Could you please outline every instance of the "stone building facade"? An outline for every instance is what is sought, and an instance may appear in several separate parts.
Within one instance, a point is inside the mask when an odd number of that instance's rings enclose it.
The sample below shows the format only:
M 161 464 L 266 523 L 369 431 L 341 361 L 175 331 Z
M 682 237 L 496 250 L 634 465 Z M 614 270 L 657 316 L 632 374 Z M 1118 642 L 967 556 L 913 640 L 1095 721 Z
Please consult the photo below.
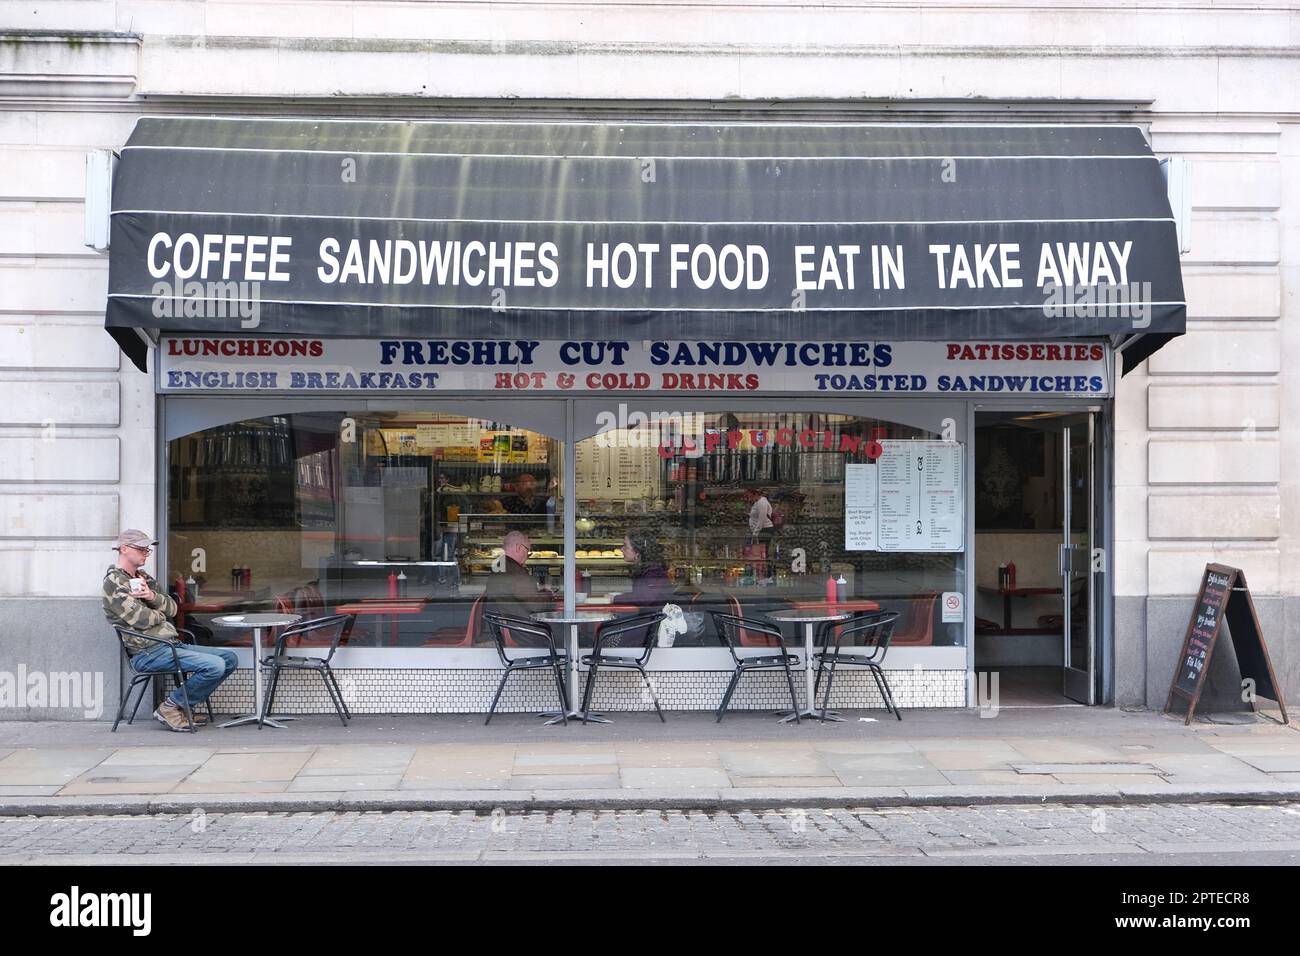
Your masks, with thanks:
M 1300 328 L 1291 317 L 1300 306 L 1300 13 L 1281 5 L 1177 2 L 1134 9 L 1126 3 L 892 4 L 745 2 L 718 7 L 690 2 L 519 4 L 321 0 L 277 4 L 90 0 L 53 4 L 1 0 L 0 5 L 0 671 L 103 670 L 110 701 L 116 694 L 116 648 L 107 637 L 96 594 L 119 527 L 157 527 L 158 440 L 153 380 L 126 363 L 103 328 L 108 259 L 83 244 L 86 152 L 121 147 L 140 115 L 601 118 L 1137 123 L 1146 129 L 1156 154 L 1189 161 L 1191 213 L 1182 261 L 1189 331 L 1117 383 L 1113 492 L 1114 705 L 1161 708 L 1200 573 L 1208 560 L 1246 570 L 1279 678 L 1294 698 L 1300 694 L 1300 378 L 1285 369 L 1300 352 Z M 46 705 L 0 709 L 0 718 L 76 718 L 80 711 Z M 1211 675 L 1219 699 L 1236 695 L 1236 678 L 1227 659 Z

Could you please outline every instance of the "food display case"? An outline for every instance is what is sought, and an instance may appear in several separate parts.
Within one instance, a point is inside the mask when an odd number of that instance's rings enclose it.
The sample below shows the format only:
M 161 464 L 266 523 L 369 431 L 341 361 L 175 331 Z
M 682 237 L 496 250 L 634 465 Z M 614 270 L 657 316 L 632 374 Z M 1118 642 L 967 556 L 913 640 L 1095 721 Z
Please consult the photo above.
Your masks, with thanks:
M 590 593 L 611 593 L 622 590 L 629 577 L 629 569 L 621 550 L 623 540 L 621 536 L 580 536 L 575 554 L 575 562 L 579 574 L 594 579 Z M 462 572 L 467 585 L 482 583 L 483 576 L 493 573 L 493 565 L 502 555 L 501 543 L 506 530 L 518 527 L 522 530 L 529 530 L 512 520 L 515 516 L 469 515 L 467 521 L 478 528 L 466 535 L 461 561 Z M 564 568 L 563 534 L 540 534 L 529 531 L 532 547 L 526 566 L 543 582 L 559 590 Z

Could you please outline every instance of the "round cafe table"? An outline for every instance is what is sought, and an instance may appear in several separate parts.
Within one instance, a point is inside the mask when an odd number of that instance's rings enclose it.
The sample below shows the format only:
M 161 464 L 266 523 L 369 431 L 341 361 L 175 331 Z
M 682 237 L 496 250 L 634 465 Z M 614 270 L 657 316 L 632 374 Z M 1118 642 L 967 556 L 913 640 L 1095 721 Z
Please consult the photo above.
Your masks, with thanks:
M 601 623 L 614 619 L 616 614 L 607 610 L 584 610 L 579 608 L 570 616 L 561 611 L 538 612 L 532 615 L 533 620 L 549 625 L 557 624 L 568 625 L 569 683 L 569 708 L 566 714 L 544 714 L 550 718 L 545 724 L 551 725 L 562 721 L 565 716 L 573 718 L 582 718 L 583 714 L 576 709 L 579 702 L 579 648 L 578 643 L 579 629 L 582 624 Z M 587 720 L 597 723 L 612 723 L 609 719 L 597 714 L 587 714 Z
M 814 717 L 826 720 L 841 721 L 845 718 L 833 711 L 822 712 L 814 706 L 814 625 L 825 622 L 842 622 L 854 616 L 851 610 L 840 610 L 830 604 L 820 607 L 797 608 L 767 612 L 765 616 L 774 621 L 785 623 L 798 623 L 803 624 L 805 657 L 804 663 L 806 695 L 804 709 L 797 712 L 800 717 Z M 787 712 L 780 722 L 794 721 L 795 712 Z
M 224 728 L 255 722 L 260 726 L 266 725 L 279 729 L 284 729 L 280 720 L 294 720 L 298 717 L 282 716 L 277 720 L 265 716 L 264 711 L 261 662 L 263 632 L 268 628 L 292 625 L 303 619 L 299 615 L 272 613 L 233 614 L 213 618 L 212 623 L 225 628 L 252 630 L 253 644 L 253 664 L 255 713 L 243 715 L 219 725 Z

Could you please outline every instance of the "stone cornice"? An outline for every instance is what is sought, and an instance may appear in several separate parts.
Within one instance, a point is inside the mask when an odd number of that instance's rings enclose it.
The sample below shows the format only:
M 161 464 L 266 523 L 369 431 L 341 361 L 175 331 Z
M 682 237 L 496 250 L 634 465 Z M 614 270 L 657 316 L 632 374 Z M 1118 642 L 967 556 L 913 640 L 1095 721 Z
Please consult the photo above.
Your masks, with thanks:
M 117 100 L 129 98 L 135 91 L 138 80 L 141 37 L 131 34 L 84 32 L 0 31 L 0 96 L 30 99 L 72 99 Z
M 948 57 L 1015 58 L 1038 57 L 1295 58 L 1300 56 L 1300 45 L 1284 44 L 1237 45 L 1147 44 L 861 44 L 847 43 L 825 44 L 717 43 L 699 41 L 690 43 L 581 41 L 577 40 L 434 40 L 391 38 L 210 36 L 152 34 L 145 37 L 145 45 L 181 46 L 189 49 L 269 50 L 312 53 L 365 53 L 374 52 L 477 56 L 498 55 L 547 57 L 649 55 L 699 58 L 747 56 L 778 57 Z

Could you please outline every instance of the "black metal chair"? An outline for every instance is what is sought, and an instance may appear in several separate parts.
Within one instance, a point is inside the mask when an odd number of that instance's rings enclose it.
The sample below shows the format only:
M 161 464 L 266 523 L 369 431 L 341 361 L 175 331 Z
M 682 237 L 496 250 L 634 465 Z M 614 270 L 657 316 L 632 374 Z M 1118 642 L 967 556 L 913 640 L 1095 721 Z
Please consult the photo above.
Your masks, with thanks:
M 551 667 L 555 678 L 560 704 L 560 716 L 566 726 L 569 704 L 564 676 L 568 661 L 567 653 L 557 649 L 552 633 L 548 627 L 526 620 L 489 611 L 483 613 L 483 619 L 490 631 L 504 669 L 484 724 L 490 723 L 507 680 L 515 672 Z M 507 652 L 507 639 L 515 642 L 510 651 L 541 649 L 541 653 L 526 653 L 512 657 Z
M 881 666 L 891 639 L 895 623 L 900 615 L 896 612 L 884 612 L 865 615 L 838 626 L 827 637 L 827 649 L 814 655 L 817 665 L 814 687 L 814 700 L 825 670 L 826 674 L 826 688 L 821 708 L 822 720 L 826 719 L 833 680 L 837 666 L 863 666 L 868 668 L 879 689 L 887 710 L 901 722 L 901 713 L 897 707 Z M 848 637 L 869 639 L 870 653 L 844 653 L 840 648 Z
M 791 668 L 800 664 L 800 657 L 788 652 L 782 631 L 771 623 L 742 618 L 737 615 L 719 611 L 711 611 L 720 638 L 727 647 L 733 660 L 734 671 L 717 713 L 717 723 L 721 721 L 742 674 L 757 670 L 783 668 L 787 679 L 796 724 L 800 721 L 799 710 Z M 777 653 L 743 656 L 738 653 L 738 648 L 777 648 Z
M 281 673 L 286 670 L 309 671 L 318 673 L 342 723 L 346 727 L 351 714 L 330 663 L 340 644 L 346 642 L 355 622 L 355 615 L 345 614 L 324 617 L 302 622 L 283 629 L 277 638 L 272 652 L 261 659 L 261 666 L 271 671 L 271 683 L 264 703 L 263 718 L 273 714 L 273 704 Z M 287 645 L 290 640 L 295 641 L 295 649 L 325 649 L 325 655 L 289 654 Z M 302 639 L 309 635 L 311 639 L 304 644 Z
M 580 658 L 580 663 L 588 668 L 581 708 L 584 725 L 588 722 L 589 705 L 597 672 L 600 667 L 627 669 L 634 669 L 639 673 L 650 695 L 661 722 L 667 723 L 645 668 L 658 641 L 659 625 L 666 615 L 661 611 L 635 616 L 615 619 L 601 625 L 596 634 L 593 652 Z M 640 656 L 604 654 L 608 648 L 641 648 Z
M 174 643 L 147 635 L 119 625 L 114 625 L 124 663 L 132 676 L 129 682 L 121 682 L 120 704 L 110 732 L 116 731 L 125 712 L 131 694 L 137 686 L 141 688 L 127 724 L 132 725 L 150 682 L 155 678 L 171 676 L 176 686 L 180 687 L 184 701 L 184 709 L 190 732 L 196 732 L 185 682 L 190 674 L 182 668 Z M 128 649 L 125 639 L 127 636 L 153 644 L 171 647 L 173 666 L 172 670 L 137 672 L 132 665 L 132 654 Z M 184 628 L 178 628 L 178 634 L 187 635 L 191 644 L 196 642 L 194 633 Z M 209 724 L 214 719 L 210 701 L 204 700 Z

